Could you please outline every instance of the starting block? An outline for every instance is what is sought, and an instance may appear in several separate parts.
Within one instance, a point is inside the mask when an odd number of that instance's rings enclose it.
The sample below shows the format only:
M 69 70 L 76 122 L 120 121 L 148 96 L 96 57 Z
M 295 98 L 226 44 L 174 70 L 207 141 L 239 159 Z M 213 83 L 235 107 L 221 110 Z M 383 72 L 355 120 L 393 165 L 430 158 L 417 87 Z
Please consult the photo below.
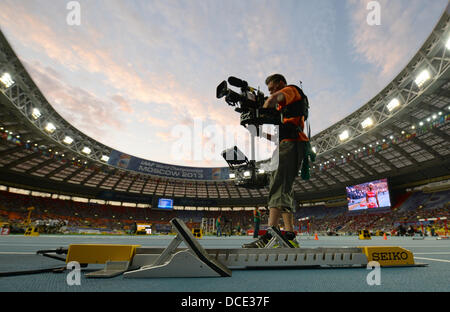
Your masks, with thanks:
M 278 246 L 282 246 L 288 248 L 295 248 L 282 234 L 280 230 L 273 226 L 268 228 L 268 230 L 272 236 L 272 237 L 269 242 L 268 242 L 264 248 L 273 248 L 277 242 Z
M 197 241 L 184 223 L 179 219 L 176 218 L 170 221 L 178 234 L 172 241 L 167 248 L 158 255 L 156 259 L 147 258 L 142 264 L 139 269 L 133 271 L 125 272 L 123 277 L 136 278 L 161 277 L 228 277 L 232 274 L 230 269 L 209 255 Z M 176 250 L 182 241 L 189 247 L 184 250 Z M 138 252 L 145 252 L 145 248 L 141 248 Z M 135 259 L 138 255 L 136 253 Z M 136 266 L 135 262 L 133 265 Z
M 25 232 L 24 235 L 25 236 L 38 236 L 40 235 L 36 227 L 34 226 L 30 226 L 28 227 L 27 227 Z
M 192 229 L 192 233 L 194 237 L 198 238 L 202 238 L 203 236 L 202 229 L 196 228 L 194 229 Z
M 109 277 L 116 276 L 122 273 L 125 278 L 180 277 L 232 277 L 232 269 L 271 268 L 341 268 L 366 267 L 370 261 L 378 261 L 381 267 L 401 267 L 426 266 L 426 264 L 415 263 L 413 254 L 409 251 L 400 247 L 373 246 L 365 247 L 319 248 L 295 248 L 274 228 L 268 228 L 273 237 L 269 243 L 270 247 L 264 248 L 212 249 L 206 249 L 202 247 L 182 220 L 175 218 L 170 221 L 177 235 L 166 248 L 143 247 L 135 245 L 130 246 L 122 245 L 70 245 L 66 261 L 77 261 L 81 263 L 105 263 L 104 270 L 90 273 L 88 277 Z M 179 248 L 181 243 L 185 244 L 188 248 Z M 278 242 L 278 248 L 272 248 Z
M 371 240 L 371 235 L 368 230 L 360 230 L 359 232 L 359 236 L 358 236 L 360 240 Z

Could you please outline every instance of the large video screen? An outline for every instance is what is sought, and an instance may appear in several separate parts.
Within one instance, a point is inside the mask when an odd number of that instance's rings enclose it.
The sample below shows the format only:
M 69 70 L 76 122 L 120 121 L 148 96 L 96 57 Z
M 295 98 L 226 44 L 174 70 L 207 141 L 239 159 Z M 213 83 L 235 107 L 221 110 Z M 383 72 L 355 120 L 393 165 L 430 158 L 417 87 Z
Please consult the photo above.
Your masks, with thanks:
M 362 210 L 367 209 L 386 208 L 390 208 L 391 204 L 389 191 L 387 179 L 378 180 L 357 185 L 353 186 L 346 187 L 348 206 L 349 211 Z
M 173 209 L 173 199 L 168 199 L 160 198 L 158 201 L 158 208 L 161 209 Z

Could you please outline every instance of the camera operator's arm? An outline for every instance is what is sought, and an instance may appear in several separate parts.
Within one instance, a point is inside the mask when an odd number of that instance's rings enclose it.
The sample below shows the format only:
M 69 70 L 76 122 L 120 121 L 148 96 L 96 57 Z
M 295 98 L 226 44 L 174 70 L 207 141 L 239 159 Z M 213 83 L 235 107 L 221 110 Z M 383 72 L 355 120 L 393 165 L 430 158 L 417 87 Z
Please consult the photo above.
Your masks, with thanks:
M 268 97 L 263 106 L 263 108 L 277 108 L 278 104 L 284 105 L 282 104 L 284 104 L 286 100 L 285 96 L 283 92 L 276 92 Z

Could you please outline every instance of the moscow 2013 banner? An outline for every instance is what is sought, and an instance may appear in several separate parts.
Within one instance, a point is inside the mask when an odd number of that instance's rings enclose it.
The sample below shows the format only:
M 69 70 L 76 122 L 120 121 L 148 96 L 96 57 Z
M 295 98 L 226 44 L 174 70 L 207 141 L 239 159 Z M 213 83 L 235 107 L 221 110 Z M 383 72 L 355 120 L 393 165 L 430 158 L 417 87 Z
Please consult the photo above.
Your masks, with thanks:
M 109 157 L 108 164 L 117 167 L 142 173 L 165 177 L 199 180 L 226 180 L 229 176 L 229 167 L 217 168 L 204 168 L 188 167 L 165 164 L 152 161 L 146 160 L 113 150 Z

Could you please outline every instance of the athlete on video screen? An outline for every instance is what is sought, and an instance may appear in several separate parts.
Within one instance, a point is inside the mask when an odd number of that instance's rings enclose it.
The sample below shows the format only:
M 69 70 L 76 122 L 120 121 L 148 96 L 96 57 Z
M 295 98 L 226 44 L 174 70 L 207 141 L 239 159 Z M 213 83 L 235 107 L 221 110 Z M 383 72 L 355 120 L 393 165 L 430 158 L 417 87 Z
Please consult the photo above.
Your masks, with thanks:
M 368 187 L 369 187 L 369 189 L 366 193 L 366 196 L 367 208 L 376 208 L 380 207 L 378 197 L 378 192 L 379 191 L 375 190 L 374 184 L 370 183 Z

